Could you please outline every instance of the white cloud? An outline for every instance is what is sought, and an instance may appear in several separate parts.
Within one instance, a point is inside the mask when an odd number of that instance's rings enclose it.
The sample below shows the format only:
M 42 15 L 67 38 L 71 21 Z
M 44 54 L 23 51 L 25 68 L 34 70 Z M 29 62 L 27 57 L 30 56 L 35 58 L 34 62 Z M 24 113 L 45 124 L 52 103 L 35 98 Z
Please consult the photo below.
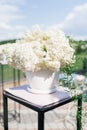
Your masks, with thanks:
M 0 29 L 8 29 L 6 30 L 11 29 L 11 26 L 5 23 L 0 23 Z
M 0 40 L 4 40 L 11 39 L 17 38 L 15 39 L 23 37 L 24 30 L 25 32 L 27 27 L 25 26 L 16 25 L 12 27 L 13 26 L 8 25 L 10 26 L 7 25 L 3 25 L 5 26 L 3 28 L 5 29 L 0 30 Z M 0 26 L 0 28 L 1 28 L 1 27 Z
M 0 13 L 4 13 L 5 12 L 6 14 L 6 11 L 10 11 L 15 12 L 18 10 L 17 7 L 18 6 L 6 4 L 2 5 L 4 4 L 0 4 Z
M 7 3 L 11 4 L 15 5 L 14 4 L 20 5 L 24 5 L 28 0 L 0 0 L 0 3 L 5 4 L 9 4 Z
M 20 37 L 19 33 L 20 31 L 24 31 L 26 27 L 22 25 L 20 25 L 16 22 L 18 21 L 21 21 L 25 16 L 22 14 L 20 14 L 20 5 L 23 4 L 25 4 L 23 3 L 27 1 L 25 0 L 17 0 L 13 1 L 9 0 L 0 0 L 0 40 L 16 38 L 17 36 L 17 39 L 19 35 Z M 18 36 L 17 34 L 18 32 Z
M 23 16 L 18 15 L 19 7 L 15 5 L 5 4 L 4 5 L 0 3 L 0 23 L 1 21 L 4 22 L 10 21 L 14 19 L 22 18 Z
M 72 20 L 74 17 L 74 13 L 72 13 L 68 14 L 68 16 L 66 18 L 67 22 L 69 20 Z
M 77 6 L 74 8 L 73 9 L 66 17 L 64 21 L 59 24 L 57 25 L 64 30 L 68 35 L 72 35 L 74 38 L 81 39 L 87 39 L 87 34 L 86 36 L 87 32 L 87 3 Z
M 23 32 L 28 28 L 22 23 L 25 23 L 26 18 L 26 14 L 30 19 L 29 14 L 33 15 L 32 12 L 34 11 L 31 11 L 38 8 L 38 6 L 33 4 L 29 5 L 29 10 L 28 14 L 26 13 L 24 8 L 27 3 L 28 5 L 29 0 L 0 0 L 0 40 L 8 39 L 12 38 L 16 37 L 15 38 L 19 36 L 20 37 L 22 33 Z M 85 4 L 77 6 L 72 9 L 70 13 L 68 13 L 64 20 L 60 23 L 57 25 L 62 29 L 63 29 L 66 34 L 69 35 L 70 35 L 76 39 L 87 39 L 87 34 L 86 36 L 87 32 L 87 3 L 85 3 Z M 24 20 L 23 22 L 21 21 Z

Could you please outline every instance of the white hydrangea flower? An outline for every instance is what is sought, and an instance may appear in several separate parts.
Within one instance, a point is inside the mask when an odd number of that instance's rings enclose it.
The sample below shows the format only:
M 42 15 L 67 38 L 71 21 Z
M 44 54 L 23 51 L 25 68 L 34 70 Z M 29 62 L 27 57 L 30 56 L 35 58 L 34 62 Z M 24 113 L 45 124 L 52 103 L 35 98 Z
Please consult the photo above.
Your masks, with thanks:
M 39 26 L 35 27 L 32 30 L 25 33 L 23 39 L 15 41 L 17 42 L 13 44 L 0 45 L 0 59 L 4 54 L 6 57 L 7 63 L 16 68 L 20 69 L 24 71 L 37 71 L 43 69 L 48 69 L 56 71 L 60 70 L 60 67 L 67 65 L 65 64 L 70 64 L 73 62 L 74 50 L 74 49 L 70 47 L 69 42 L 69 41 L 66 37 L 64 33 L 65 32 L 63 32 L 57 28 L 47 28 L 46 30 L 42 31 Z

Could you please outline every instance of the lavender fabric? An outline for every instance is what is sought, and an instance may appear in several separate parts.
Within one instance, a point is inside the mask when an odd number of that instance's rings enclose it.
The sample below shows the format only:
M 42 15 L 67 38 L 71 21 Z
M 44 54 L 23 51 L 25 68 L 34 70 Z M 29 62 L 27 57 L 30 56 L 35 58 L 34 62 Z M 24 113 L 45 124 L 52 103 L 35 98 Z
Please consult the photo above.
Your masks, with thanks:
M 70 92 L 68 92 L 62 87 L 57 88 L 55 92 L 48 94 L 37 94 L 29 92 L 27 88 L 30 86 L 27 85 L 23 85 L 25 86 L 20 86 L 12 88 L 5 89 L 5 91 L 10 93 L 11 94 L 27 101 L 33 103 L 33 104 L 38 105 L 42 107 L 47 106 L 45 105 L 49 105 L 56 102 L 60 102 L 60 101 L 65 99 L 70 98 L 71 95 Z

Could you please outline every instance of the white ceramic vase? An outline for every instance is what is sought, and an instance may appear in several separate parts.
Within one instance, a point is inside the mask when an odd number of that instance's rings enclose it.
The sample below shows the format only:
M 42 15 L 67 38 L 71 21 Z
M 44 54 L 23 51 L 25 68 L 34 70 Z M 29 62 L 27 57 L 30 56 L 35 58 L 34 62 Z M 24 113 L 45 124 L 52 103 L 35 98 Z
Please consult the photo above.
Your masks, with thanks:
M 42 70 L 34 72 L 28 71 L 24 74 L 26 74 L 27 81 L 29 85 L 28 90 L 33 93 L 37 93 L 44 94 L 55 92 L 58 85 L 58 78 L 59 74 L 60 73 L 49 70 Z

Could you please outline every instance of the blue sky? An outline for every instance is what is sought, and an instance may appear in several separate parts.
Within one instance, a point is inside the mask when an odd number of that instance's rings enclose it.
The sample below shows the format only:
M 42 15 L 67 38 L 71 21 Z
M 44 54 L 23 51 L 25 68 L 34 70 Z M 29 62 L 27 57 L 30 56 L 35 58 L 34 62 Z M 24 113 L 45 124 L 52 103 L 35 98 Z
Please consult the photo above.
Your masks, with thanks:
M 31 29 L 32 26 L 36 24 L 39 24 L 41 28 L 49 26 L 54 26 L 56 25 L 61 29 L 68 35 L 69 35 L 73 38 L 79 40 L 77 39 L 87 40 L 87 0 L 0 0 L 0 40 L 3 40 L 17 38 L 22 37 L 23 34 L 26 30 Z

